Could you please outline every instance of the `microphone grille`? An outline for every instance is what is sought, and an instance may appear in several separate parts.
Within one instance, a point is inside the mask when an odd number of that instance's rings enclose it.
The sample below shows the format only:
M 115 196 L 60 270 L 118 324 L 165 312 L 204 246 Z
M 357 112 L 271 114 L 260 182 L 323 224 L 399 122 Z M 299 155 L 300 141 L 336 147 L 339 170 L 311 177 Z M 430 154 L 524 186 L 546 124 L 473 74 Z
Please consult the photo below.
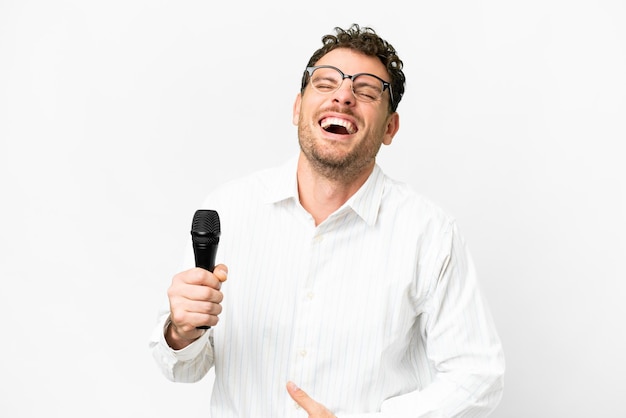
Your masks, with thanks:
M 220 221 L 218 213 L 214 210 L 209 210 L 201 209 L 196 211 L 193 218 L 191 234 L 207 235 L 206 234 L 210 235 L 219 236 L 221 232 L 220 225 Z

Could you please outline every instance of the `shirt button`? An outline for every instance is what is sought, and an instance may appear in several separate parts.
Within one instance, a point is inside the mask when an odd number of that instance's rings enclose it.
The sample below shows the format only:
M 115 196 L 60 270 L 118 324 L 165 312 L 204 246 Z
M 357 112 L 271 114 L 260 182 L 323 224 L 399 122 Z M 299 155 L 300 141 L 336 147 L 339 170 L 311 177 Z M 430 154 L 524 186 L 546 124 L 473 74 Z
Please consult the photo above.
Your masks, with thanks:
M 306 357 L 307 353 L 307 351 L 303 349 L 304 350 L 301 350 L 299 354 L 300 354 L 301 357 Z
M 307 298 L 308 300 L 312 300 L 314 297 L 314 292 L 311 291 L 307 293 Z

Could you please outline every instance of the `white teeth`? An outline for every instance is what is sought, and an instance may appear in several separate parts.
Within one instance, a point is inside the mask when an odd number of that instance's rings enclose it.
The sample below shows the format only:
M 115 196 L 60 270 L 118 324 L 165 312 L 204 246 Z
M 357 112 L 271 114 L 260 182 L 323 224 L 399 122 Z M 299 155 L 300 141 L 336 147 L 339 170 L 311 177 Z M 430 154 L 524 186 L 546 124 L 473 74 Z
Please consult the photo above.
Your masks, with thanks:
M 346 129 L 350 135 L 356 133 L 356 128 L 353 124 L 346 120 L 340 118 L 330 117 L 322 120 L 321 123 L 321 127 L 325 129 L 331 126 L 331 125 L 340 126 Z

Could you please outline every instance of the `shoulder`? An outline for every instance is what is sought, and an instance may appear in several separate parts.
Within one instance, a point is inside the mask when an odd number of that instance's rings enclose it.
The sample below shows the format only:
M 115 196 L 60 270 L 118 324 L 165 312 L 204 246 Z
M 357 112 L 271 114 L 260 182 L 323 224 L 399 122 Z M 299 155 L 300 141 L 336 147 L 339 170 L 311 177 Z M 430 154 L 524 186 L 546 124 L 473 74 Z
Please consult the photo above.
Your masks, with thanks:
M 395 212 L 395 215 L 406 221 L 433 224 L 439 225 L 442 228 L 450 227 L 455 221 L 454 217 L 444 208 L 426 196 L 415 190 L 411 185 L 406 182 L 395 180 L 385 174 L 385 184 L 382 202 L 381 203 L 381 211 L 386 211 Z
M 209 208 L 220 208 L 224 210 L 236 212 L 255 210 L 261 206 L 276 200 L 276 196 L 282 196 L 295 188 L 291 185 L 295 180 L 295 169 L 291 160 L 280 165 L 252 171 L 237 178 L 226 181 L 209 192 L 204 199 L 203 206 Z

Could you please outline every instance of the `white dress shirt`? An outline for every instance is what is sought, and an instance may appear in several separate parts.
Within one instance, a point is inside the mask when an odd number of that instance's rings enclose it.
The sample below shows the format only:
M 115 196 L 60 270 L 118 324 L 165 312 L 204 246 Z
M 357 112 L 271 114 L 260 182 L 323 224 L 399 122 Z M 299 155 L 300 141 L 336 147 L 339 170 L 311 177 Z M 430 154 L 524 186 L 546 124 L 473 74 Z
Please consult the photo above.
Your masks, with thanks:
M 172 381 L 191 382 L 200 380 L 211 367 L 215 367 L 215 380 L 211 397 L 211 413 L 214 418 L 246 417 L 283 418 L 308 416 L 288 395 L 285 386 L 290 379 L 339 417 L 419 417 L 486 416 L 499 402 L 503 388 L 504 354 L 488 308 L 479 289 L 471 257 L 453 219 L 405 184 L 389 179 L 378 166 L 357 193 L 316 228 L 313 218 L 298 202 L 295 158 L 279 168 L 263 171 L 218 188 L 204 201 L 204 208 L 216 210 L 220 214 L 221 236 L 216 260 L 229 266 L 228 280 L 221 287 L 224 297 L 219 323 L 186 348 L 177 351 L 169 348 L 162 334 L 170 313 L 165 305 L 150 343 L 155 360 L 166 377 Z M 192 268 L 193 254 L 190 244 L 187 259 Z

